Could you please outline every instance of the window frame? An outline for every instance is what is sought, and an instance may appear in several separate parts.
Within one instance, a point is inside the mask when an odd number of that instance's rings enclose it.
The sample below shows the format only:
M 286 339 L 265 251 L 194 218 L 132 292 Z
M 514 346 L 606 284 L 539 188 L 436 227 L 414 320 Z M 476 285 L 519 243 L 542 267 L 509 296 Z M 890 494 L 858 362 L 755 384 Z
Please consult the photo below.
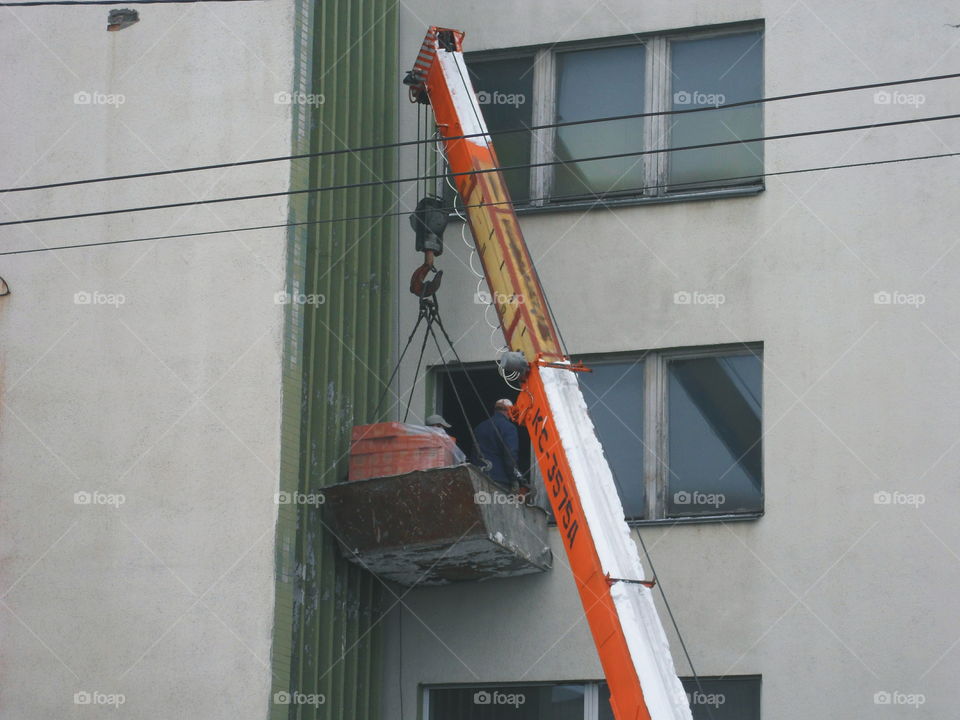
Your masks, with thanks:
M 644 362 L 643 426 L 639 435 L 644 447 L 643 479 L 646 502 L 646 518 L 626 518 L 630 526 L 689 524 L 757 520 L 765 513 L 765 463 L 761 449 L 761 466 L 762 478 L 758 511 L 739 513 L 720 513 L 673 517 L 667 516 L 669 485 L 669 424 L 668 365 L 671 360 L 732 356 L 750 354 L 760 359 L 762 378 L 763 342 L 748 342 L 728 344 L 670 348 L 633 352 L 578 355 L 576 359 L 587 365 L 605 363 Z M 763 388 L 761 384 L 761 410 L 764 406 Z M 761 417 L 761 439 L 764 431 L 763 417 Z
M 662 112 L 671 109 L 673 86 L 670 75 L 671 43 L 759 31 L 762 44 L 765 39 L 765 27 L 762 19 L 720 25 L 574 41 L 545 45 L 516 47 L 467 53 L 466 64 L 524 57 L 532 58 L 533 86 L 532 122 L 535 127 L 555 123 L 557 88 L 557 56 L 564 52 L 638 45 L 645 46 L 644 113 Z M 529 200 L 515 206 L 518 214 L 619 207 L 625 205 L 654 204 L 757 195 L 765 190 L 765 179 L 762 175 L 756 183 L 698 188 L 671 191 L 669 187 L 669 168 L 670 152 L 658 152 L 643 156 L 643 177 L 647 190 L 639 194 L 616 193 L 606 197 L 586 194 L 581 199 L 557 200 L 551 197 L 555 166 L 530 167 Z M 668 115 L 644 117 L 643 150 L 667 149 L 670 143 Z M 555 161 L 554 148 L 556 127 L 531 131 L 531 164 Z M 763 135 L 765 107 L 761 105 L 759 134 Z M 765 63 L 761 60 L 761 83 L 765 87 Z
M 461 690 L 476 691 L 487 689 L 505 690 L 516 687 L 523 687 L 544 686 L 551 687 L 561 685 L 582 685 L 584 689 L 584 720 L 596 720 L 598 714 L 599 694 L 599 688 L 603 680 L 556 680 L 552 681 L 506 682 L 501 683 L 493 682 L 459 683 L 421 683 L 419 687 L 420 705 L 420 717 L 424 720 L 430 720 L 430 692 L 434 690 L 455 689 Z
M 665 45 L 661 59 L 664 64 L 666 81 L 664 81 L 665 93 L 661 93 L 662 111 L 672 108 L 673 86 L 672 73 L 665 69 L 672 66 L 671 46 L 673 42 L 713 38 L 750 32 L 759 32 L 761 36 L 761 65 L 760 72 L 762 96 L 766 98 L 765 49 L 765 27 L 763 21 L 752 21 L 744 23 L 699 31 L 688 30 L 664 34 Z M 704 188 L 700 190 L 680 191 L 671 194 L 669 187 L 669 177 L 670 173 L 669 162 L 672 153 L 660 153 L 655 156 L 661 159 L 663 165 L 657 182 L 663 186 L 657 189 L 662 193 L 669 195 L 709 193 L 713 190 L 721 190 L 726 188 Z M 766 104 L 760 104 L 760 125 L 758 137 L 764 137 L 765 117 Z M 759 187 L 757 193 L 765 188 L 765 177 L 761 176 L 758 183 L 741 187 Z M 761 142 L 761 172 L 765 171 L 765 148 Z M 653 119 L 661 122 L 665 127 L 670 116 L 660 116 Z M 668 133 L 663 141 L 665 147 L 669 147 L 670 137 Z M 726 189 L 735 189 L 739 186 L 730 186 Z
M 753 521 L 765 515 L 766 461 L 761 447 L 761 485 L 758 511 L 737 513 L 720 513 L 673 517 L 667 515 L 669 487 L 669 432 L 668 363 L 673 360 L 752 354 L 761 362 L 761 412 L 764 406 L 763 341 L 695 346 L 684 346 L 649 350 L 576 355 L 575 359 L 589 367 L 602 364 L 632 363 L 643 367 L 643 425 L 638 436 L 644 446 L 643 476 L 646 504 L 644 518 L 625 518 L 629 526 L 663 525 Z M 457 412 L 455 408 L 444 408 L 441 401 L 443 374 L 495 369 L 496 364 L 490 361 L 480 361 L 452 367 L 441 365 L 429 366 L 427 374 L 426 412 Z M 530 482 L 543 489 L 543 478 L 532 444 L 530 450 Z M 544 509 L 550 517 L 550 523 L 555 525 L 549 505 L 545 503 Z M 761 439 L 765 428 L 763 414 L 761 420 Z
M 497 683 L 493 682 L 458 683 L 419 683 L 419 717 L 423 720 L 430 720 L 430 694 L 431 690 L 456 689 L 474 691 L 489 689 L 505 690 L 514 687 L 573 685 L 581 685 L 584 689 L 584 711 L 583 720 L 595 720 L 599 718 L 601 697 L 606 680 L 603 678 L 586 680 L 565 680 Z M 740 675 L 700 676 L 701 681 L 754 681 L 758 684 L 759 697 L 762 703 L 763 676 L 759 673 Z M 692 677 L 684 676 L 679 678 L 683 684 L 696 680 Z

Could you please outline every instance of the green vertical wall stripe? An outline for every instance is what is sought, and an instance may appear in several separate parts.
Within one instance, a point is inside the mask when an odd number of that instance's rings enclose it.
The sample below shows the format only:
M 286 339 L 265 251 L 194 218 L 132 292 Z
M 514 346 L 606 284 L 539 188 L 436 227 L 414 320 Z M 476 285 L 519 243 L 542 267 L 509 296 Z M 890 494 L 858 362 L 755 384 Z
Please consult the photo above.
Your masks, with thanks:
M 374 421 L 379 390 L 391 367 L 393 242 L 395 228 L 392 218 L 292 227 L 288 236 L 287 282 L 291 293 L 324 296 L 322 305 L 288 304 L 284 337 L 283 412 L 280 491 L 309 493 L 345 478 L 351 426 Z M 375 720 L 380 715 L 381 619 L 386 608 L 381 581 L 341 558 L 335 541 L 323 524 L 322 513 L 308 505 L 280 505 L 276 554 L 276 599 L 272 657 L 273 691 L 325 696 L 323 705 L 270 703 L 270 720 Z M 296 0 L 294 92 L 324 96 L 321 105 L 293 105 L 293 154 L 391 142 L 396 139 L 397 55 L 398 12 L 396 0 Z M 377 151 L 296 161 L 291 168 L 291 188 L 370 181 L 395 175 L 395 152 Z M 291 222 L 392 212 L 395 201 L 394 193 L 373 187 L 290 198 Z

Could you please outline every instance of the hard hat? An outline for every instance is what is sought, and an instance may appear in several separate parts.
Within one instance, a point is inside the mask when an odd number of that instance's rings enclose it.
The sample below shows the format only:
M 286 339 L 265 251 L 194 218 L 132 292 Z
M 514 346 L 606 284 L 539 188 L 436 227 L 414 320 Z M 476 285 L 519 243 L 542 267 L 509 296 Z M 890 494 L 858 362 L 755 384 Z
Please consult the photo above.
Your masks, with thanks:
M 439 425 L 445 428 L 449 428 L 452 427 L 441 415 L 437 414 L 432 414 L 426 418 L 425 423 L 428 426 L 432 426 Z

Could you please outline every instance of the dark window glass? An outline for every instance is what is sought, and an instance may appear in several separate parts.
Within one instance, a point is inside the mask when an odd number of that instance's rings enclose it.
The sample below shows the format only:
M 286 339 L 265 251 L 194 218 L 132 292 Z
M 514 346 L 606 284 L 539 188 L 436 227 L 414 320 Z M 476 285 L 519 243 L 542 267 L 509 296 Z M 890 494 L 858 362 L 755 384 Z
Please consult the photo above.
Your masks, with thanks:
M 557 54 L 556 122 L 563 122 L 640 113 L 644 107 L 644 83 L 645 49 L 642 45 L 565 52 Z M 643 184 L 643 155 L 628 157 L 580 163 L 572 162 L 554 167 L 553 197 L 626 192 L 638 193 Z M 570 161 L 585 157 L 642 151 L 643 147 L 643 118 L 560 127 L 556 131 L 555 154 L 557 160 Z
M 510 686 L 429 689 L 429 720 L 584 720 L 584 686 L 580 684 L 559 684 L 553 685 Z
M 471 430 L 491 416 L 496 400 L 503 398 L 515 401 L 518 393 L 505 385 L 495 366 L 442 370 L 438 374 L 438 401 L 436 409 L 452 427 L 447 430 L 468 458 L 473 457 L 474 453 Z M 519 468 L 528 478 L 533 461 L 527 429 L 522 425 L 518 425 L 520 440 Z
M 488 129 L 492 133 L 520 128 L 529 128 L 532 123 L 533 105 L 533 57 L 526 57 L 507 59 L 473 61 L 467 58 L 469 74 Z M 531 161 L 531 132 L 492 134 L 494 149 L 501 166 L 528 165 Z M 530 168 L 503 171 L 511 197 L 515 203 L 525 204 L 530 198 Z
M 672 108 L 678 110 L 746 101 L 762 97 L 762 37 L 759 31 L 741 34 L 671 42 Z M 669 179 L 671 190 L 680 191 L 703 187 L 757 183 L 763 170 L 761 143 L 669 152 Z M 671 148 L 762 136 L 762 105 L 750 105 L 731 109 L 668 116 Z
M 668 364 L 668 437 L 669 467 L 667 500 L 670 517 L 754 512 L 762 511 L 762 401 L 761 360 L 753 354 L 670 360 Z
M 584 396 L 597 432 L 620 493 L 626 517 L 631 519 L 645 517 L 646 499 L 643 477 L 644 463 L 643 427 L 644 383 L 644 360 L 616 363 L 590 363 L 593 372 L 579 375 Z
M 694 720 L 760 720 L 761 676 L 735 676 L 723 678 L 700 678 L 699 683 L 692 678 L 681 679 L 689 701 Z M 609 700 L 610 696 L 606 683 L 600 683 L 598 720 L 614 720 Z

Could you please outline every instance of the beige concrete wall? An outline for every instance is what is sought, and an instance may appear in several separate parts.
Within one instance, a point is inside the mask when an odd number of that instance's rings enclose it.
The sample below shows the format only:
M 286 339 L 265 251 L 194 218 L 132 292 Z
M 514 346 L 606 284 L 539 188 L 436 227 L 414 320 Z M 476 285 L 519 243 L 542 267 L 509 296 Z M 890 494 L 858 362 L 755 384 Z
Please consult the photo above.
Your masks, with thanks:
M 0 674 L 0 717 L 108 717 L 123 696 L 117 717 L 262 718 L 267 712 L 279 439 L 282 307 L 273 294 L 283 288 L 285 232 L 280 229 L 1 257 L 0 272 L 14 292 L 0 301 Z M 3 8 L 0 14 L 0 95 L 5 99 L 0 129 L 4 150 L 0 188 L 286 154 L 290 146 L 290 106 L 275 102 L 274 94 L 291 89 L 293 9 L 286 3 L 140 5 L 140 23 L 116 33 L 106 33 L 108 7 Z M 5 220 L 286 189 L 290 167 L 278 164 L 0 196 L 0 216 Z M 12 250 L 285 222 L 287 201 L 279 199 L 1 228 L 0 246 Z
M 955 701 L 954 678 L 960 662 L 960 622 L 953 606 L 960 583 L 960 532 L 954 518 L 957 505 L 959 340 L 956 320 L 957 165 L 947 160 L 767 178 L 766 191 L 755 197 L 525 216 L 520 221 L 567 341 L 574 352 L 602 352 L 750 341 L 764 342 L 765 517 L 756 521 L 643 530 L 700 674 L 763 674 L 763 717 L 775 720 L 826 717 L 947 717 Z M 402 64 L 411 64 L 428 23 L 462 28 L 471 51 L 755 20 L 765 20 L 765 94 L 770 95 L 952 72 L 960 63 L 957 9 L 945 1 L 918 5 L 767 2 L 721 3 L 628 2 L 612 0 L 596 4 L 495 1 L 481 4 L 410 2 L 402 16 Z M 445 589 L 416 590 L 407 597 L 402 639 L 404 718 L 414 718 L 419 683 L 599 678 L 600 668 L 561 554 L 551 575 Z M 960 124 L 950 121 L 767 143 L 766 172 L 960 150 Z M 773 134 L 958 112 L 960 83 L 949 81 L 896 89 L 925 94 L 923 106 L 876 104 L 871 91 L 768 104 L 764 110 L 765 133 Z M 493 356 L 456 226 L 451 227 L 443 260 L 445 321 L 466 361 L 490 360 Z M 718 308 L 673 304 L 675 291 L 722 293 L 727 301 Z M 875 692 L 923 693 L 921 708 L 874 705 Z M 923 493 L 920 507 L 875 504 L 875 492 Z M 875 292 L 922 293 L 922 306 L 875 304 Z M 402 281 L 418 262 L 409 239 L 400 256 Z M 400 326 L 404 338 L 417 312 L 413 301 L 401 307 Z M 402 114 L 401 138 L 416 136 L 413 108 Z M 396 684 L 386 686 L 388 707 L 399 707 Z M 400 661 L 394 617 L 390 662 Z M 676 642 L 673 649 L 681 674 L 688 671 Z

